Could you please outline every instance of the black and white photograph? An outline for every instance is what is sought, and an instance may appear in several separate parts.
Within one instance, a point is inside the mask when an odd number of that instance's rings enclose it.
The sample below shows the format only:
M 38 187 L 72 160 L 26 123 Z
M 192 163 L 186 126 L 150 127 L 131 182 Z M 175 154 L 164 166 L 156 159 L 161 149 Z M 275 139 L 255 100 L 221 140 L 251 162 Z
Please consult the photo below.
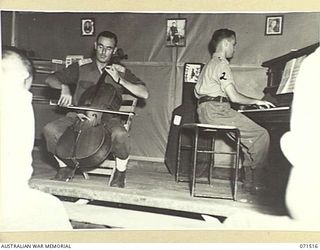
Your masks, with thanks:
M 199 63 L 186 63 L 184 66 L 184 83 L 192 83 L 196 84 L 200 75 L 202 69 L 204 65 L 205 64 Z
M 166 46 L 171 47 L 182 47 L 186 46 L 186 26 L 187 20 L 182 18 L 177 18 L 173 19 L 167 19 L 166 39 Z
M 265 31 L 265 35 L 282 35 L 283 31 L 283 16 L 267 16 L 266 19 Z
M 81 19 L 81 35 L 84 36 L 93 36 L 95 32 L 95 23 L 93 18 L 85 18 Z
M 1 210 L 0 232 L 58 231 L 77 232 L 83 230 L 109 232 L 131 230 L 208 230 L 216 232 L 225 230 L 320 231 L 320 194 L 318 147 L 313 144 L 320 142 L 318 108 L 320 51 L 319 46 L 320 12 L 255 12 L 212 12 L 92 11 L 54 11 L 5 9 L 1 11 L 2 74 L 1 107 Z M 277 91 L 281 83 L 290 87 L 290 91 Z M 285 19 L 285 33 L 282 27 Z

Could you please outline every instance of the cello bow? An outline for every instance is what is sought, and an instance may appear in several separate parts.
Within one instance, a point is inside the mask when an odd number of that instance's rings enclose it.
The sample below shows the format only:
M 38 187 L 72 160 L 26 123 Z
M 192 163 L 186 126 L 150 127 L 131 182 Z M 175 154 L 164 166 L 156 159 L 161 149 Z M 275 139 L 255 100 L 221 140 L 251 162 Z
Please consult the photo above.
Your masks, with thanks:
M 63 106 L 63 108 L 71 109 L 75 110 L 79 110 L 90 111 L 106 113 L 122 115 L 128 115 L 128 116 L 136 114 L 133 112 L 115 111 L 111 110 L 101 109 L 89 107 L 83 106 L 79 106 L 71 105 L 69 106 Z M 49 105 L 55 106 L 59 106 L 57 100 L 50 100 L 49 103 Z

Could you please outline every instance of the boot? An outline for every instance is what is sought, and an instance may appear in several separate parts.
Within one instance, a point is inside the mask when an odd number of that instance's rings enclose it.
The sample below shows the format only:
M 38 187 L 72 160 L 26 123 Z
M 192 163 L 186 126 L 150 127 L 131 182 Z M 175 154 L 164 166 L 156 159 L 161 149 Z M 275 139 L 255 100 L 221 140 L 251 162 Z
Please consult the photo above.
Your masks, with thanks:
M 63 181 L 67 182 L 71 180 L 74 176 L 75 174 L 76 168 L 72 167 L 62 167 L 61 169 L 60 167 L 57 173 L 53 179 L 54 180 Z
M 115 171 L 113 175 L 111 180 L 110 185 L 112 187 L 124 188 L 125 187 L 126 171 L 120 171 L 117 169 L 115 169 Z
M 251 190 L 253 187 L 253 173 L 251 167 L 249 167 L 245 166 L 244 168 L 244 172 L 243 187 L 243 191 L 246 192 L 251 192 Z

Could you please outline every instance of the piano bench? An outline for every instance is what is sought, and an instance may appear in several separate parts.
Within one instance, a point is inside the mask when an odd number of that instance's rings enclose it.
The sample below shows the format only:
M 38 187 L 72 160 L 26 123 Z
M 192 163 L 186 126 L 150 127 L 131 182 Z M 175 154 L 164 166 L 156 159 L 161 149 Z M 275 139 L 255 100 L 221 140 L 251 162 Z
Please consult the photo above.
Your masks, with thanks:
M 190 191 L 192 197 L 199 197 L 221 199 L 230 199 L 236 201 L 237 199 L 237 190 L 239 170 L 240 156 L 240 132 L 238 128 L 233 126 L 223 126 L 206 124 L 192 123 L 186 123 L 180 128 L 179 135 L 178 143 L 177 166 L 175 176 L 176 183 L 177 182 L 189 181 L 191 190 Z M 235 159 L 233 162 L 232 174 L 231 181 L 232 185 L 231 196 L 220 195 L 202 194 L 196 194 L 196 184 L 201 182 L 196 180 L 197 164 L 197 159 L 198 153 L 211 155 L 210 165 L 208 173 L 208 181 L 204 183 L 211 185 L 212 177 L 212 171 L 214 167 L 214 155 L 219 154 L 234 155 Z M 181 175 L 180 171 L 181 151 L 183 150 L 192 150 L 192 156 L 193 162 L 189 165 L 191 166 L 190 171 L 191 172 L 189 180 L 183 180 L 180 175 Z M 230 137 L 235 141 L 236 147 L 236 151 L 219 151 L 215 150 L 215 134 L 224 134 Z M 199 134 L 207 133 L 208 137 L 212 135 L 211 150 L 204 149 L 206 150 L 201 149 L 198 144 Z M 187 129 L 190 130 L 193 137 L 193 145 L 190 146 L 186 145 L 182 145 L 182 131 Z

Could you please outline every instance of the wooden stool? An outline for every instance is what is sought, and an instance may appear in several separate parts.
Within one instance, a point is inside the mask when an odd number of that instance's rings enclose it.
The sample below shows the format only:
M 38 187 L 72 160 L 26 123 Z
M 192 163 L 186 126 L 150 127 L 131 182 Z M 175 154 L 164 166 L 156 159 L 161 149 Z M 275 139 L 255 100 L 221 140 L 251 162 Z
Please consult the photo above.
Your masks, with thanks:
M 182 126 L 180 130 L 179 137 L 178 147 L 177 162 L 176 174 L 175 178 L 177 182 L 184 181 L 180 179 L 180 167 L 181 149 L 192 150 L 193 162 L 191 165 L 191 178 L 189 179 L 191 188 L 191 197 L 203 197 L 210 198 L 231 199 L 236 201 L 237 197 L 237 188 L 239 169 L 240 145 L 240 132 L 238 128 L 231 126 L 223 126 L 206 124 L 192 123 L 187 123 Z M 235 160 L 233 166 L 233 178 L 230 179 L 233 183 L 232 188 L 233 188 L 231 197 L 215 196 L 196 194 L 196 179 L 197 157 L 198 153 L 210 154 L 212 156 L 208 173 L 208 184 L 211 185 L 212 171 L 214 167 L 214 155 L 218 154 L 235 155 Z M 218 134 L 216 133 L 221 133 L 226 135 L 236 142 L 236 151 L 227 152 L 217 151 L 215 149 L 215 139 L 214 134 Z M 208 133 L 213 136 L 211 150 L 200 150 L 198 145 L 198 141 L 200 132 L 204 132 Z M 192 146 L 182 145 L 182 139 L 181 132 L 185 129 L 189 129 L 193 131 L 194 137 L 194 142 Z

